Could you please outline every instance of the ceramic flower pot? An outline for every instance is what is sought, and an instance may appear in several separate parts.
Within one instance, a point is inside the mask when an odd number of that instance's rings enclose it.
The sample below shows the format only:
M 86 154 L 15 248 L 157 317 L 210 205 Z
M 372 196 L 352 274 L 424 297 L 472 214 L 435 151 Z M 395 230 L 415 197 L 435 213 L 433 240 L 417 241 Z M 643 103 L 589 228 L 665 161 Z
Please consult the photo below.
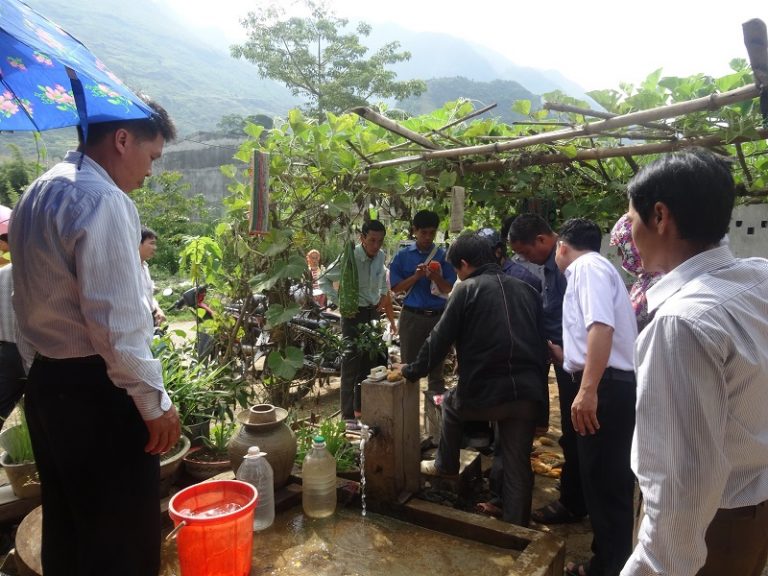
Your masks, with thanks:
M 5 471 L 14 494 L 19 498 L 32 498 L 40 496 L 40 483 L 35 462 L 31 462 L 19 464 L 11 464 L 8 452 L 3 452 L 0 456 L 0 463 Z
M 184 469 L 188 475 L 198 481 L 206 480 L 219 474 L 230 470 L 231 466 L 228 455 L 220 455 L 203 448 L 193 448 L 183 457 Z
M 171 486 L 177 477 L 179 469 L 183 462 L 183 457 L 189 452 L 191 445 L 190 441 L 186 436 L 181 435 L 179 441 L 170 451 L 160 457 L 160 492 L 161 496 L 166 496 L 170 491 Z
M 274 476 L 274 486 L 276 490 L 285 485 L 291 472 L 297 449 L 297 443 L 295 435 L 285 421 L 288 414 L 287 410 L 267 404 L 260 404 L 240 412 L 237 417 L 240 427 L 229 443 L 228 450 L 232 470 L 236 473 L 246 453 L 251 446 L 257 446 L 266 454 L 266 458 L 273 470 Z

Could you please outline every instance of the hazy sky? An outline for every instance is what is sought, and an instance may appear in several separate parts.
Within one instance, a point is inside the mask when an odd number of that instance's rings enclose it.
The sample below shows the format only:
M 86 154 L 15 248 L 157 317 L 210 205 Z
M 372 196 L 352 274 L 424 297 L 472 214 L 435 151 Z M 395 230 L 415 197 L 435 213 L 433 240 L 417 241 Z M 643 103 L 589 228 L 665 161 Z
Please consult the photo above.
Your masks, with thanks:
M 516 64 L 546 69 L 556 69 L 588 90 L 599 88 L 617 88 L 620 81 L 638 82 L 655 69 L 662 67 L 665 75 L 688 75 L 700 72 L 715 75 L 728 74 L 728 62 L 735 57 L 747 58 L 740 24 L 751 18 L 768 19 L 768 4 L 763 0 L 737 0 L 721 3 L 662 0 L 645 0 L 633 3 L 604 0 L 550 0 L 546 2 L 503 0 L 470 1 L 464 0 L 331 0 L 338 16 L 371 23 L 391 21 L 416 31 L 444 32 L 482 44 L 505 55 Z M 185 20 L 194 26 L 220 29 L 234 41 L 242 40 L 245 33 L 237 20 L 258 5 L 257 0 L 156 0 L 173 6 Z M 216 13 L 210 13 L 210 5 L 216 6 Z

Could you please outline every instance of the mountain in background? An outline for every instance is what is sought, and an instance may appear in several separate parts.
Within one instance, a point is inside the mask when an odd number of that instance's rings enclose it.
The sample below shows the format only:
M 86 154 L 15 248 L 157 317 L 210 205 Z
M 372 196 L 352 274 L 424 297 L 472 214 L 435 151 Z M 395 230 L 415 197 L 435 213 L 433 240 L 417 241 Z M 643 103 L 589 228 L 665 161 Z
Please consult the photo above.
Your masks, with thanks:
M 297 102 L 283 86 L 273 81 L 259 78 L 256 67 L 247 62 L 233 59 L 227 52 L 203 41 L 183 24 L 172 10 L 161 3 L 148 0 L 43 0 L 28 0 L 32 6 L 63 27 L 87 46 L 131 88 L 151 95 L 166 107 L 182 133 L 213 129 L 222 116 L 229 114 L 266 114 L 272 116 L 283 113 Z
M 133 90 L 147 93 L 169 110 L 183 138 L 198 132 L 213 132 L 220 119 L 229 114 L 283 116 L 300 102 L 287 88 L 269 79 L 261 79 L 255 66 L 245 60 L 236 60 L 229 55 L 227 39 L 189 28 L 170 8 L 156 0 L 27 0 L 30 6 L 60 25 L 88 47 Z M 429 81 L 430 90 L 420 98 L 403 103 L 416 112 L 427 112 L 461 96 L 478 100 L 478 106 L 497 102 L 500 106 L 489 114 L 506 119 L 511 119 L 511 102 L 521 97 L 539 102 L 535 95 L 558 88 L 576 97 L 583 97 L 582 89 L 555 73 L 517 66 L 502 55 L 470 42 L 444 34 L 414 32 L 393 24 L 372 22 L 373 30 L 367 43 L 374 48 L 397 38 L 412 55 L 411 60 L 393 67 L 401 79 L 420 78 Z M 51 157 L 55 158 L 76 142 L 74 129 L 44 133 L 43 138 Z M 4 135 L 2 143 L 20 143 L 26 156 L 34 156 L 36 144 L 31 134 Z

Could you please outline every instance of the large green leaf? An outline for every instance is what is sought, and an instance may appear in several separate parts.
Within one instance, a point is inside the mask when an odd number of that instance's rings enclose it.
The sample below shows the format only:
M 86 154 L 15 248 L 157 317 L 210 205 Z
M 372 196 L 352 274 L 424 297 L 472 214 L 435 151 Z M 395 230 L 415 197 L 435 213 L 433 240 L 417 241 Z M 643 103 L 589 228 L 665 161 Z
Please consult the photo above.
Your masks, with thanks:
M 279 351 L 275 350 L 268 355 L 267 361 L 267 365 L 272 372 L 277 376 L 286 380 L 292 380 L 298 371 L 303 365 L 304 359 L 303 352 L 299 348 L 288 346 L 285 350 L 285 357 Z
M 271 304 L 266 314 L 267 324 L 267 328 L 273 328 L 278 325 L 287 322 L 300 312 L 300 307 L 296 304 L 291 304 L 285 307 L 284 307 L 279 304 Z

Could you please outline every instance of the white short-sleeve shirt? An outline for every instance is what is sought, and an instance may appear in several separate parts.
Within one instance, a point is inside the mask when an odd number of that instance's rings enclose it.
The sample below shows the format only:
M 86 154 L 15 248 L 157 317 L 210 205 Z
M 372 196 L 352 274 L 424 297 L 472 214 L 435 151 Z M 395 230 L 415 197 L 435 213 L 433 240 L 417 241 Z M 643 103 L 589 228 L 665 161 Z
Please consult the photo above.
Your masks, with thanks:
M 621 370 L 633 370 L 633 360 L 634 344 L 637 334 L 636 318 L 624 283 L 615 267 L 605 258 L 596 252 L 589 252 L 582 255 L 572 262 L 565 271 L 567 286 L 563 302 L 563 329 L 564 369 L 571 373 L 583 370 L 586 364 L 587 342 L 587 332 L 596 321 L 614 328 L 612 347 L 608 363 L 609 367 Z

